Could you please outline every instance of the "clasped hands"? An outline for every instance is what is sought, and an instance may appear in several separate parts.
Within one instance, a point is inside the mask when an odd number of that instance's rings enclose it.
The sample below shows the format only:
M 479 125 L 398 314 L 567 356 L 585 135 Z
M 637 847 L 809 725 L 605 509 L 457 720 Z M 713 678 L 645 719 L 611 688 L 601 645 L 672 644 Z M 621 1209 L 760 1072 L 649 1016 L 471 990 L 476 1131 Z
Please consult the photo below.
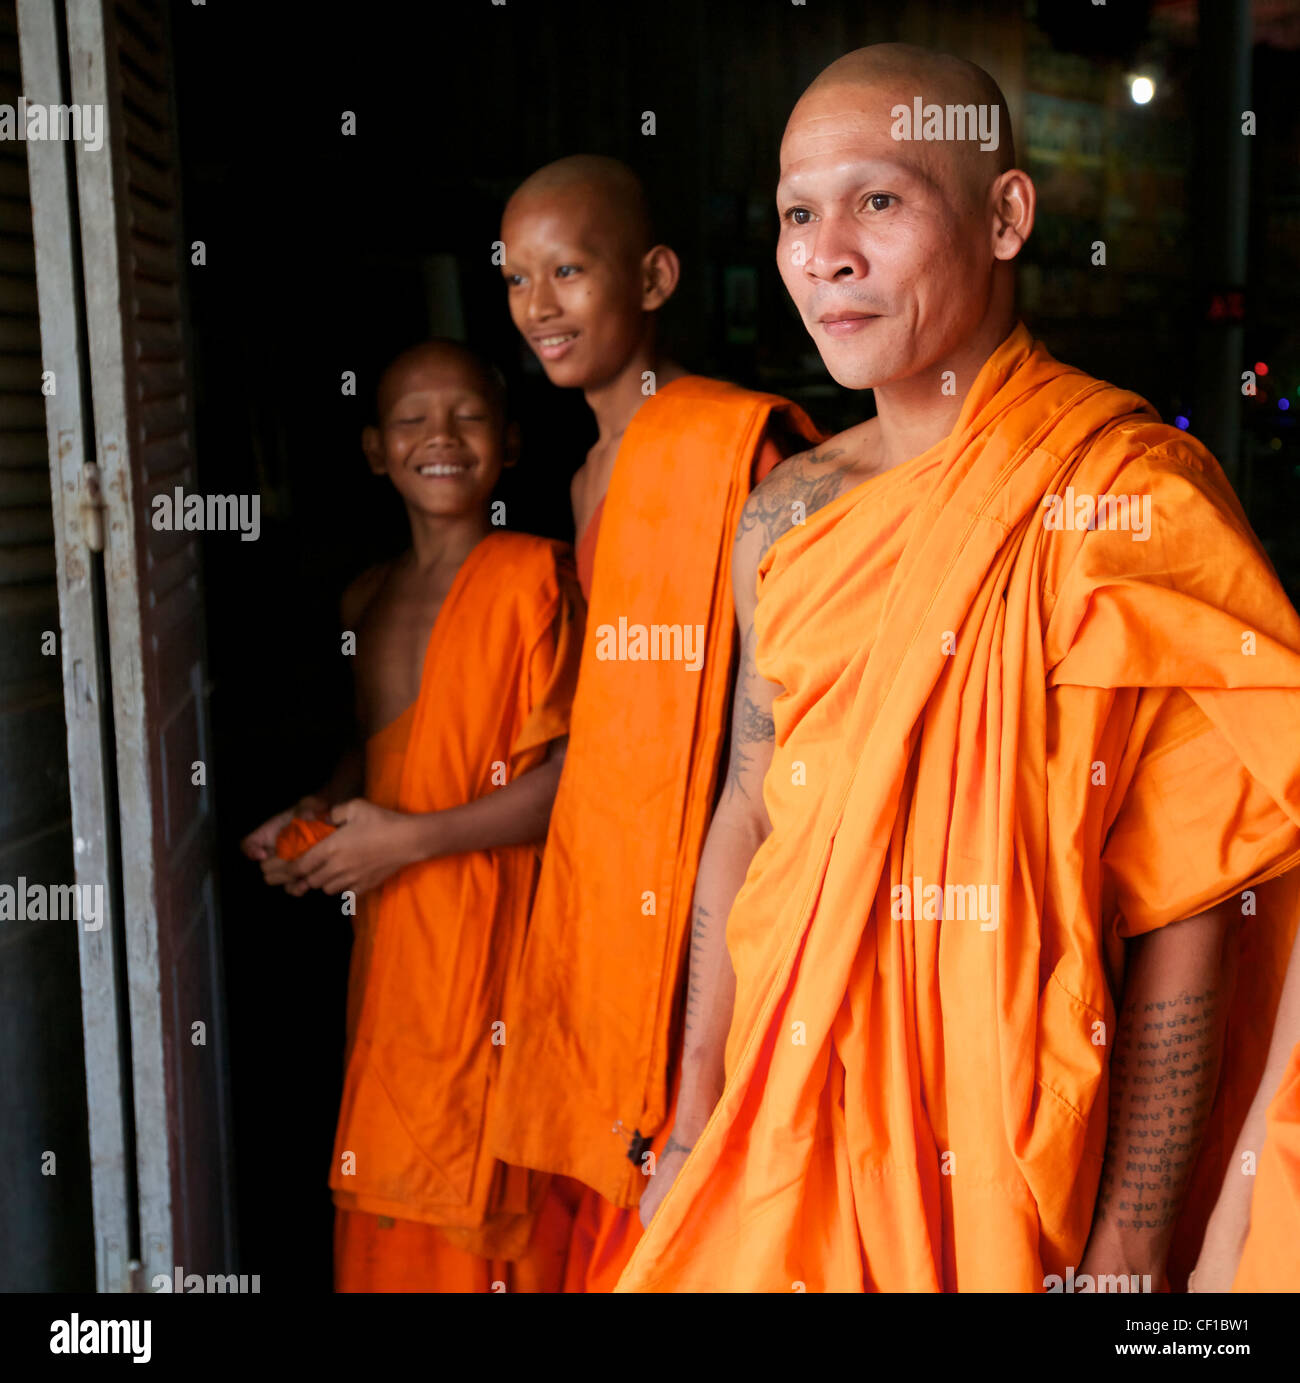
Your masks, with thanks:
M 403 867 L 427 856 L 417 842 L 417 827 L 422 818 L 377 806 L 364 798 L 354 798 L 330 808 L 321 798 L 307 797 L 291 808 L 274 816 L 241 842 L 244 854 L 259 862 L 265 881 L 297 897 L 314 888 L 333 896 L 349 891 L 359 894 L 375 889 Z M 293 861 L 282 860 L 275 854 L 275 842 L 281 830 L 295 817 L 330 821 L 337 829 Z

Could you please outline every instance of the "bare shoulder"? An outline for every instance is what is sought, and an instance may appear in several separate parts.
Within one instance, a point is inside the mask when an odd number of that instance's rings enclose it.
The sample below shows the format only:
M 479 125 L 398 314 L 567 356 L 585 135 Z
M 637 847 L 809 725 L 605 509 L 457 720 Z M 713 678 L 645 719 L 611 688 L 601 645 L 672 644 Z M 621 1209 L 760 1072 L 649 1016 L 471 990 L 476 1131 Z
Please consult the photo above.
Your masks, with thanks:
M 340 600 L 340 617 L 344 628 L 355 630 L 395 565 L 394 561 L 385 561 L 366 569 L 347 586 Z
M 768 548 L 793 526 L 833 500 L 855 481 L 857 455 L 837 437 L 830 439 L 816 448 L 794 454 L 781 462 L 751 493 L 742 511 L 736 534 L 737 556 L 741 554 L 756 568 Z

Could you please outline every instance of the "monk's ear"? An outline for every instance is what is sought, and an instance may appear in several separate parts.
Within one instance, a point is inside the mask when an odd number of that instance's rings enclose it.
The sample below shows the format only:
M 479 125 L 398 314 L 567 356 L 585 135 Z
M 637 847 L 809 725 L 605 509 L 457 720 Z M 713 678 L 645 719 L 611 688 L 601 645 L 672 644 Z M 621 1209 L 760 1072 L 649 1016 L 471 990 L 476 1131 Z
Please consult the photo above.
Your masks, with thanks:
M 680 278 L 680 260 L 670 247 L 661 244 L 653 247 L 643 258 L 643 311 L 651 312 L 660 308 L 671 297 L 677 286 Z
M 995 259 L 1009 261 L 1015 258 L 1031 234 L 1035 218 L 1036 202 L 1036 189 L 1029 175 L 1020 169 L 1009 169 L 996 179 L 991 192 L 993 207 L 993 252 Z
M 518 423 L 512 421 L 506 425 L 503 436 L 503 468 L 511 468 L 517 465 L 520 453 L 520 431 Z
M 374 426 L 368 426 L 363 429 L 361 440 L 362 449 L 372 473 L 378 475 L 386 474 L 385 457 L 380 430 Z

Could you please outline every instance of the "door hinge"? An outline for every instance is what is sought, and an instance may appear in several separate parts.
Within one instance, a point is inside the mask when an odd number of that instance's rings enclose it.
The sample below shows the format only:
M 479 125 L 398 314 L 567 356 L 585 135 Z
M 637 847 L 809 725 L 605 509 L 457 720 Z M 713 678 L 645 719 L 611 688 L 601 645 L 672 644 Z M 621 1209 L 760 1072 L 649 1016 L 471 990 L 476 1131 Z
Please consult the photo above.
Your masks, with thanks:
M 82 466 L 80 511 L 81 519 L 81 531 L 86 547 L 93 552 L 104 552 L 104 509 L 99 468 L 96 463 L 88 462 Z

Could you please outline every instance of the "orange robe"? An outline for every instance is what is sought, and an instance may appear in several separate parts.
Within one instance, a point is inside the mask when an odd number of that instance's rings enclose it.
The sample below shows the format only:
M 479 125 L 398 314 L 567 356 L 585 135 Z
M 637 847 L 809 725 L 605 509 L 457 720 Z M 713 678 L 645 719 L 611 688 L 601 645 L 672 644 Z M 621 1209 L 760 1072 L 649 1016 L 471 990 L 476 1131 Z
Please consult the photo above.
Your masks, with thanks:
M 501 1164 L 488 1153 L 483 1136 L 488 1093 L 512 1033 L 503 1025 L 507 983 L 517 959 L 540 862 L 535 845 L 443 857 L 405 868 L 361 900 L 350 976 L 347 1068 L 330 1181 L 336 1206 L 336 1288 L 345 1291 L 560 1290 L 573 1208 L 547 1175 Z M 582 604 L 567 552 L 557 544 L 520 534 L 496 533 L 482 539 L 459 570 L 430 636 L 417 703 L 367 744 L 367 798 L 406 813 L 437 811 L 475 800 L 541 763 L 551 741 L 566 733 L 582 640 Z M 319 823 L 297 823 L 306 838 Z
M 579 572 L 590 582 L 588 629 L 569 745 L 509 1020 L 512 1038 L 493 1097 L 489 1136 L 496 1155 L 509 1162 L 562 1174 L 593 1188 L 579 1206 L 566 1289 L 610 1291 L 641 1232 L 636 1204 L 643 1188 L 642 1155 L 661 1150 L 670 1130 L 686 941 L 696 868 L 712 807 L 726 724 L 734 622 L 729 571 L 734 532 L 749 488 L 788 452 L 817 438 L 807 416 L 784 400 L 689 376 L 665 386 L 639 409 L 623 437 L 607 495 L 578 541 Z M 680 661 L 604 659 L 598 652 L 600 630 L 617 630 L 627 624 L 702 627 L 702 666 L 693 672 Z M 782 448 L 773 439 L 784 431 L 798 441 Z
M 844 493 L 773 544 L 759 568 L 757 667 L 784 690 L 775 702 L 775 753 L 763 790 L 772 825 L 727 921 L 737 983 L 723 1097 L 618 1284 L 621 1290 L 1045 1290 L 1047 1276 L 1078 1265 L 1088 1237 L 1106 1140 L 1108 1052 L 1122 986 L 1124 939 L 1194 914 L 1269 878 L 1238 927 L 1241 958 L 1213 1129 L 1196 1175 L 1212 1196 L 1262 1067 L 1293 928 L 1300 841 L 1300 625 L 1213 458 L 1190 437 L 1160 424 L 1144 401 L 1058 363 L 1018 325 L 976 376 L 952 434 L 927 452 Z M 1081 496 L 1136 495 L 1123 532 L 1115 508 L 1091 531 Z
M 1267 1110 L 1265 1142 L 1259 1156 L 1252 1199 L 1250 1228 L 1232 1287 L 1232 1291 L 1300 1292 L 1300 1043 L 1293 1050 L 1277 1092 Z

